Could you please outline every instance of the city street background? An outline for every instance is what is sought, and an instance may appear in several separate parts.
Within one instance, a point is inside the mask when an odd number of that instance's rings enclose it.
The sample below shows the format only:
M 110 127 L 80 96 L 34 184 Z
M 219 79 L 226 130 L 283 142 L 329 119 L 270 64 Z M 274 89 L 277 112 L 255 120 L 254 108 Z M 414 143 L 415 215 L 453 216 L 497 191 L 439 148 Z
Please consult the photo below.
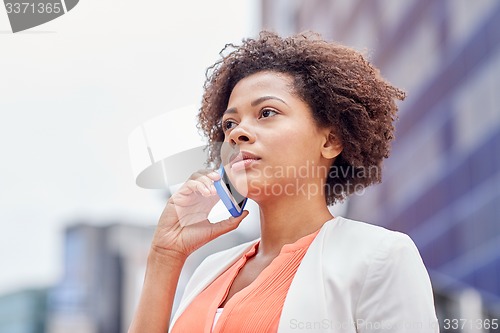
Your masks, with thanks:
M 113 333 L 126 332 L 141 286 L 148 246 L 154 227 L 167 199 L 167 191 L 142 189 L 135 185 L 128 148 L 128 135 L 142 123 L 176 108 L 200 103 L 206 68 L 213 63 L 226 43 L 239 43 L 242 38 L 255 36 L 263 27 L 285 35 L 311 30 L 364 52 L 390 82 L 408 92 L 408 98 L 401 103 L 392 155 L 384 165 L 383 182 L 335 209 L 342 215 L 408 233 L 418 246 L 432 280 L 441 332 L 500 332 L 489 324 L 500 317 L 500 87 L 500 3 L 496 0 L 279 0 L 142 2 L 81 0 L 73 10 L 49 23 L 13 35 L 6 13 L 0 9 L 0 195 L 0 333 L 34 332 Z M 257 225 L 255 217 L 237 230 L 192 255 L 180 280 L 179 294 L 193 269 L 209 253 L 257 237 Z M 482 327 L 468 325 L 462 329 L 444 328 L 446 318 L 467 318 L 481 321 Z M 165 145 L 176 145 L 175 139 Z

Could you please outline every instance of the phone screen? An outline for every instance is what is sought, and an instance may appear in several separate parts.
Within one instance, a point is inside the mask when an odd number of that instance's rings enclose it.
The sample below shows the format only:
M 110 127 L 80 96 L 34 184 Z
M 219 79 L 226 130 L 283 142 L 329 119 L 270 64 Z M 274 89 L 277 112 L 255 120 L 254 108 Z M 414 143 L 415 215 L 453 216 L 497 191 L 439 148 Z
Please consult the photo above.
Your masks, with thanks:
M 222 165 L 219 170 L 219 174 L 221 175 L 221 180 L 214 182 L 217 192 L 222 201 L 232 216 L 236 217 L 241 215 L 247 200 L 248 199 L 239 193 L 229 180 L 229 179 L 224 170 Z
M 222 176 L 222 181 L 221 183 L 225 185 L 223 188 L 234 205 L 238 210 L 241 210 L 246 199 L 245 197 L 238 192 L 236 190 L 230 181 L 226 173 L 224 172 Z

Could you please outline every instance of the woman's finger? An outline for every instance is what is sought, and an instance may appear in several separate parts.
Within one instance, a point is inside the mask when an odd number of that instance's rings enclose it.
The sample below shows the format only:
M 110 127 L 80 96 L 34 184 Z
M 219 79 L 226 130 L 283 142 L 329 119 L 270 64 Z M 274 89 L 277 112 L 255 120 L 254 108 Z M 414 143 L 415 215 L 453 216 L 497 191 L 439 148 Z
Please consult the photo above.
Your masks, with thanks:
M 206 170 L 200 170 L 192 175 L 189 180 L 193 180 L 198 181 L 204 184 L 207 189 L 213 194 L 217 193 L 216 192 L 215 187 L 212 182 L 219 180 L 220 179 L 220 175 L 215 171 L 208 169 Z
M 236 217 L 232 216 L 225 220 L 223 220 L 217 223 L 212 224 L 212 234 L 213 238 L 215 238 L 221 236 L 221 235 L 233 230 L 237 228 L 242 221 L 249 213 L 247 210 L 244 210 L 242 214 L 240 216 Z
M 182 188 L 181 188 L 179 192 L 186 195 L 196 192 L 199 193 L 204 196 L 208 196 L 212 195 L 212 194 L 209 188 L 202 182 L 198 180 L 194 180 L 190 179 L 191 180 L 186 181 Z

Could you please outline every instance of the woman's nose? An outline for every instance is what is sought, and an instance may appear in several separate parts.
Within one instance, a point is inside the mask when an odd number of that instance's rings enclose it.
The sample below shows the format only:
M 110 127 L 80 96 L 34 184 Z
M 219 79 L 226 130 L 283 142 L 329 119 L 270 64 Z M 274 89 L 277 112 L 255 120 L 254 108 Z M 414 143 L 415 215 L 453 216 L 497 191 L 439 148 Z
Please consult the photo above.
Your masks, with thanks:
M 244 143 L 253 143 L 255 139 L 254 135 L 244 126 L 240 124 L 230 132 L 229 137 L 229 139 L 230 143 L 234 145 Z
M 231 142 L 234 144 L 238 144 L 243 142 L 247 142 L 250 141 L 249 137 L 247 135 L 243 134 L 241 134 L 236 137 L 231 139 Z

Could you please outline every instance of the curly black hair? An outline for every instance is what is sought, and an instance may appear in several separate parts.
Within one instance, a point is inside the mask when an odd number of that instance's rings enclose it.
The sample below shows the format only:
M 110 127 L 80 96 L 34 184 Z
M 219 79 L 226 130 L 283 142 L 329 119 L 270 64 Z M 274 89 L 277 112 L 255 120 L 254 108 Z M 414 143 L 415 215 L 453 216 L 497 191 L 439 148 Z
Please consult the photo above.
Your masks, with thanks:
M 199 115 L 199 125 L 209 140 L 209 161 L 220 163 L 220 146 L 216 143 L 224 141 L 224 136 L 220 123 L 223 114 L 227 107 L 230 95 L 236 84 L 242 79 L 252 74 L 263 71 L 273 71 L 290 75 L 293 79 L 293 87 L 297 95 L 311 107 L 315 121 L 321 128 L 329 127 L 340 138 L 343 149 L 333 162 L 325 185 L 327 205 L 343 200 L 355 191 L 375 183 L 381 182 L 381 168 L 383 159 L 388 157 L 390 152 L 390 143 L 394 137 L 394 126 L 397 110 L 396 99 L 402 100 L 406 97 L 404 92 L 390 84 L 380 76 L 379 70 L 369 63 L 363 55 L 351 48 L 323 40 L 319 34 L 308 32 L 284 38 L 272 32 L 262 31 L 257 39 L 245 39 L 241 45 L 227 44 L 221 52 L 221 59 L 207 70 L 202 103 Z M 340 187 L 343 191 L 332 191 Z

